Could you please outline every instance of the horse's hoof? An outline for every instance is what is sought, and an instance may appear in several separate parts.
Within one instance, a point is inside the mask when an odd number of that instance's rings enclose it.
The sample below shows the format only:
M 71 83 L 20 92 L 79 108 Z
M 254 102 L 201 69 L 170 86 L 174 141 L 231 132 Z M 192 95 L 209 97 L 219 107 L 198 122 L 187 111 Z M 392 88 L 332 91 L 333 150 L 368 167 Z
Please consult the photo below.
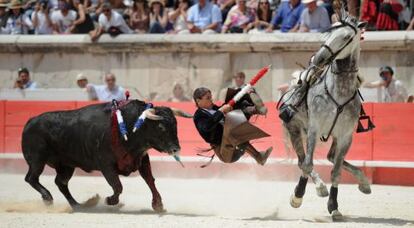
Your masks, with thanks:
M 290 199 L 290 205 L 294 208 L 299 208 L 301 206 L 303 199 L 304 198 L 297 198 L 296 196 L 292 195 Z
M 341 213 L 337 210 L 333 210 L 331 216 L 333 221 L 342 221 L 343 219 L 343 217 Z
M 47 206 L 53 205 L 53 199 L 43 199 L 43 203 Z
M 367 194 L 371 194 L 371 191 L 370 184 L 359 184 L 358 188 L 362 193 Z
M 325 184 L 320 184 L 320 185 L 316 187 L 316 191 L 318 196 L 321 197 L 327 197 L 329 194 L 329 192 Z
M 97 193 L 96 195 L 90 198 L 79 206 L 86 208 L 95 207 L 98 203 L 100 199 L 100 197 Z
M 112 197 L 106 197 L 106 204 L 111 206 L 116 205 L 119 203 L 119 199 L 118 197 L 114 197 L 110 196 Z

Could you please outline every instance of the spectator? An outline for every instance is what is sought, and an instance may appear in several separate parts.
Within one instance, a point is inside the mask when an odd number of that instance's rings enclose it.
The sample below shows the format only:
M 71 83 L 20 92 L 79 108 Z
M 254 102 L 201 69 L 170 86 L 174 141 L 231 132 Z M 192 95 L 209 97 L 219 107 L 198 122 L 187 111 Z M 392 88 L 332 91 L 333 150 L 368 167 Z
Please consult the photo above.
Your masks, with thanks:
M 177 0 L 176 3 L 175 9 L 169 13 L 169 22 L 173 24 L 173 28 L 172 33 L 181 34 L 185 34 L 189 33 L 189 31 L 187 27 L 187 11 L 190 5 L 189 0 Z
M 94 24 L 92 19 L 89 14 L 88 14 L 85 6 L 84 3 L 85 0 L 71 0 L 72 2 L 74 11 L 76 11 L 77 15 L 76 19 L 73 23 L 70 29 L 71 33 L 80 34 L 87 34 L 91 31 L 94 30 Z
M 363 0 L 361 3 L 361 14 L 360 19 L 361 21 L 365 21 L 368 23 L 366 27 L 366 30 L 372 31 L 370 30 L 376 30 L 376 27 L 375 29 L 378 13 L 378 9 L 380 2 L 380 0 Z
M 88 84 L 88 80 L 86 76 L 85 76 L 81 73 L 77 75 L 76 81 L 79 88 L 83 89 L 87 88 Z
M 102 7 L 102 14 L 100 14 L 99 19 L 99 24 L 96 29 L 90 32 L 91 40 L 95 41 L 99 38 L 102 33 L 106 32 L 110 34 L 112 36 L 116 36 L 123 33 L 126 34 L 130 34 L 134 32 L 129 28 L 124 19 L 120 14 L 112 10 L 110 5 L 108 3 L 104 3 Z
M 220 8 L 222 16 L 222 18 L 224 21 L 227 17 L 228 12 L 230 11 L 235 4 L 236 2 L 236 0 L 217 0 L 217 2 L 215 4 Z
M 69 3 L 68 3 L 64 0 L 59 0 L 58 5 L 58 10 L 53 11 L 51 15 L 51 17 L 53 25 L 53 33 L 58 34 L 68 34 L 72 32 L 70 30 L 73 25 L 77 17 L 77 13 L 73 10 L 69 10 Z
M 306 5 L 306 7 L 303 11 L 301 15 L 300 24 L 298 24 L 299 28 L 299 32 L 323 32 L 327 30 L 331 25 L 330 23 L 330 19 L 327 10 L 322 6 L 318 6 L 316 2 L 316 0 L 303 0 L 302 3 Z
M 246 4 L 246 0 L 236 0 L 236 6 L 232 8 L 228 14 L 221 31 L 223 33 L 228 33 L 226 32 L 235 33 L 247 33 L 252 27 L 253 29 L 255 18 L 255 13 L 251 9 L 247 8 Z
M 146 0 L 135 0 L 133 6 L 130 10 L 126 11 L 129 16 L 129 24 L 130 28 L 134 30 L 137 33 L 147 33 L 149 29 L 149 11 Z
M 1 34 L 5 33 L 4 28 L 5 30 L 6 24 L 10 14 L 9 13 L 7 10 L 8 5 L 8 1 L 6 0 L 0 0 L 0 34 Z
M 272 17 L 272 12 L 270 8 L 270 4 L 268 0 L 260 0 L 256 10 L 256 17 L 254 25 L 255 28 L 249 31 L 251 32 L 248 33 L 261 33 L 272 27 L 271 21 Z
M 407 26 L 407 31 L 412 30 L 414 30 L 414 16 L 411 20 L 411 23 L 410 21 L 408 28 Z
M 8 17 L 7 21 L 6 26 L 3 31 L 3 33 L 8 34 L 28 34 L 29 30 L 33 29 L 33 25 L 32 22 L 28 16 L 23 13 L 22 8 L 23 6 L 19 0 L 12 0 L 8 8 L 11 10 L 10 16 Z
M 18 69 L 18 76 L 17 80 L 16 80 L 13 88 L 26 89 L 36 89 L 37 87 L 37 83 L 31 80 L 29 71 L 27 68 L 23 67 Z
M 173 93 L 171 97 L 169 98 L 168 99 L 169 102 L 183 102 L 192 101 L 189 98 L 185 96 L 183 87 L 182 86 L 180 83 L 175 83 L 173 89 L 172 93 Z
M 246 77 L 244 72 L 237 72 L 233 77 L 235 87 L 234 85 L 233 89 L 238 89 L 244 87 L 246 85 L 245 81 Z
M 120 87 L 121 86 L 116 85 L 116 79 L 115 75 L 111 73 L 107 73 L 105 76 L 105 81 L 106 85 L 98 85 L 100 86 L 95 85 L 91 85 L 91 87 L 96 94 L 97 99 L 100 101 L 111 101 L 114 99 L 118 100 L 122 100 L 126 98 L 125 96 L 125 92 L 124 88 Z
M 33 12 L 31 17 L 33 21 L 33 26 L 35 30 L 35 34 L 52 34 L 53 32 L 53 26 L 52 22 L 50 18 L 50 9 L 47 0 L 43 0 L 38 2 L 37 2 L 35 7 L 35 11 Z
M 191 33 L 195 33 L 212 34 L 217 33 L 220 29 L 222 18 L 220 10 L 217 5 L 210 3 L 209 0 L 199 0 L 199 2 L 191 7 L 188 12 L 187 20 L 189 29 Z
M 378 15 L 376 25 L 377 30 L 399 30 L 399 23 L 398 25 L 399 13 L 403 10 L 402 6 L 399 2 L 395 2 L 390 0 L 384 0 L 381 4 L 380 6 Z
M 87 8 L 87 12 L 91 17 L 94 22 L 98 21 L 98 17 L 102 11 L 102 6 L 104 2 L 104 0 L 87 0 L 86 4 L 85 5 Z
M 164 6 L 164 2 L 161 0 L 152 0 L 150 1 L 150 5 L 149 22 L 150 22 L 149 33 L 153 33 L 160 34 L 165 33 L 167 30 L 168 18 L 168 14 L 167 10 Z
M 301 4 L 300 0 L 290 0 L 287 2 L 282 2 L 279 7 L 276 15 L 273 19 L 271 23 L 273 27 L 269 27 L 266 31 L 271 32 L 275 29 L 277 29 L 279 25 L 280 27 L 280 31 L 283 32 L 295 32 L 295 27 L 299 21 L 301 15 L 304 8 L 304 4 Z
M 382 79 L 377 81 L 366 83 L 362 87 L 369 88 L 384 88 L 384 92 L 383 96 L 380 101 L 381 102 L 406 102 L 408 98 L 408 94 L 406 89 L 402 82 L 393 78 L 394 73 L 391 67 L 387 66 L 382 66 L 379 71 L 379 75 Z

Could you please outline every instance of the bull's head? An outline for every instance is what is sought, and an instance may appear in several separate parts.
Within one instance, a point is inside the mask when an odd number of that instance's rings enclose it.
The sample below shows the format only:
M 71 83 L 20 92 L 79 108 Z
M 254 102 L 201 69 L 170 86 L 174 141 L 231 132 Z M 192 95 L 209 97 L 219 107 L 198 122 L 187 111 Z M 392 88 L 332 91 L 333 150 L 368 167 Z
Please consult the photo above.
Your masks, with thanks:
M 180 147 L 177 135 L 177 122 L 175 116 L 179 116 L 187 118 L 192 118 L 192 115 L 178 109 L 163 107 L 156 107 L 145 110 L 147 119 L 145 124 L 147 127 L 145 134 L 150 134 L 150 138 L 149 136 L 148 139 L 150 146 L 160 152 L 165 152 L 173 156 L 178 161 L 180 161 L 179 158 Z

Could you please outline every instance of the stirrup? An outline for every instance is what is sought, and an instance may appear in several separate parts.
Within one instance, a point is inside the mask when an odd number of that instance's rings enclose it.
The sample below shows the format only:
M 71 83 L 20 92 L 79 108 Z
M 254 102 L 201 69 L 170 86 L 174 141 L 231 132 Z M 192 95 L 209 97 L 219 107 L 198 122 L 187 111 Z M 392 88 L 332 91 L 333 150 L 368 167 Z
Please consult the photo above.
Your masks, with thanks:
M 359 133 L 361 133 L 370 131 L 375 128 L 375 126 L 371 120 L 369 116 L 366 115 L 362 115 L 359 117 L 358 124 L 356 132 Z M 367 120 L 368 124 L 367 122 L 367 126 L 365 129 L 362 123 L 362 120 Z

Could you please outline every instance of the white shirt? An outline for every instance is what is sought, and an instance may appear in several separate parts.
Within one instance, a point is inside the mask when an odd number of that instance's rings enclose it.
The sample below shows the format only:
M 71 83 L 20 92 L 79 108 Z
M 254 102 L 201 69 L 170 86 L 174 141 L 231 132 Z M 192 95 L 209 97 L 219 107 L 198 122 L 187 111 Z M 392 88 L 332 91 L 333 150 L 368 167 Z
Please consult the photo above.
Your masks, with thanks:
M 77 13 L 74 11 L 73 10 L 69 10 L 67 15 L 65 17 L 62 13 L 61 10 L 55 10 L 51 15 L 51 19 L 53 24 L 57 24 L 60 33 L 65 33 L 69 32 L 69 28 L 77 18 Z
M 109 90 L 107 86 L 108 85 L 90 85 L 95 91 L 96 97 L 97 97 L 99 101 L 112 101 L 113 99 L 118 100 L 122 100 L 126 99 L 125 94 L 125 89 L 119 86 L 114 86 L 116 87 L 112 90 Z
M 108 18 L 102 13 L 100 15 L 98 21 L 99 21 L 99 25 L 107 32 L 110 27 L 115 27 L 119 29 L 122 33 L 129 34 L 134 32 L 128 27 L 128 26 L 122 16 L 118 13 L 112 10 L 111 11 L 111 18 L 108 22 Z
M 32 22 L 29 17 L 24 14 L 20 14 L 16 19 L 14 16 L 10 16 L 7 21 L 6 23 L 6 27 L 1 29 L 3 30 L 2 33 L 5 34 L 28 34 L 28 30 L 31 29 L 33 29 L 33 25 Z
M 392 79 L 392 80 L 389 85 L 389 86 L 384 88 L 384 94 L 383 92 L 382 102 L 406 102 L 408 98 L 408 93 L 402 82 L 400 80 Z
M 35 34 L 52 34 L 53 32 L 52 26 L 47 23 L 46 16 L 43 12 L 35 12 L 34 10 L 31 17 L 33 21 L 37 13 L 38 22 L 37 25 L 34 29 L 35 29 Z

